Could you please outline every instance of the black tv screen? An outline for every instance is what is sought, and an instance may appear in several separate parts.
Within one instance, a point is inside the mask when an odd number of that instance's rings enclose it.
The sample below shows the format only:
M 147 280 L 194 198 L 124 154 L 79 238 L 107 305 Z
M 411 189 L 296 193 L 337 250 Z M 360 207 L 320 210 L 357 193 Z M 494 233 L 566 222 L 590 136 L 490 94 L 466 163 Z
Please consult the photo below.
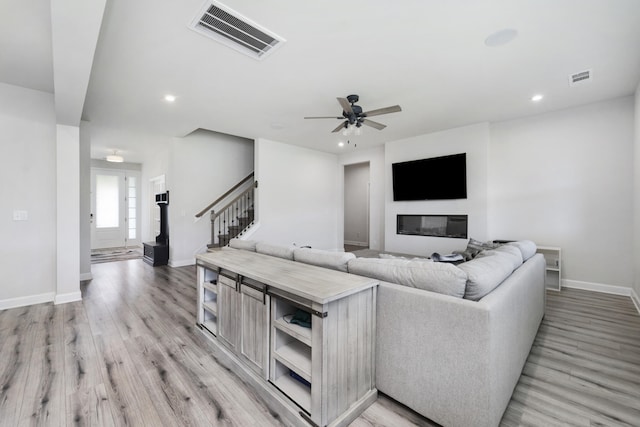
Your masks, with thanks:
M 463 199 L 467 198 L 466 171 L 466 153 L 417 160 L 392 164 L 393 190 L 393 201 L 399 201 L 432 200 Z

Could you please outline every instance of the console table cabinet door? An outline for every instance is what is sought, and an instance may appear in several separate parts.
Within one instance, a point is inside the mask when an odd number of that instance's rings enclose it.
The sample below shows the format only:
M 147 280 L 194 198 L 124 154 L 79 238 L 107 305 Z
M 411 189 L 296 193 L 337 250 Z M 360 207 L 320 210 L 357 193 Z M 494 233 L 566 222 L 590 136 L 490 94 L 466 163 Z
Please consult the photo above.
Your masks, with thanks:
M 237 327 L 238 299 L 236 289 L 236 281 L 225 276 L 220 276 L 218 282 L 218 311 L 219 315 L 218 322 L 218 337 L 221 342 L 235 352 L 237 347 L 237 338 L 238 336 Z
M 268 355 L 269 333 L 269 316 L 270 310 L 269 297 L 262 292 L 246 285 L 241 285 L 240 300 L 241 298 L 240 333 L 240 354 L 249 367 L 266 380 L 268 377 Z

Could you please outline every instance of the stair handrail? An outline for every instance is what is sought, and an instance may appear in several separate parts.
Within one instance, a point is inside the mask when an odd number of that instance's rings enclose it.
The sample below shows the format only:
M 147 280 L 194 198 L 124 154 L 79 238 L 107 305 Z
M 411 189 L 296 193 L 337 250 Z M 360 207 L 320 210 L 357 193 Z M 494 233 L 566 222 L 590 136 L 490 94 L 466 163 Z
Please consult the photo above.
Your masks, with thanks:
M 221 196 L 211 203 L 205 208 L 196 214 L 195 217 L 198 218 L 202 217 L 205 213 L 209 212 L 211 208 L 231 194 L 234 191 L 246 182 L 254 177 L 254 172 L 251 172 L 248 176 L 243 179 L 231 188 Z
M 258 185 L 257 181 L 229 202 L 222 208 L 221 208 L 216 211 L 212 210 L 211 212 L 214 217 L 218 215 L 226 210 L 231 207 L 239 200 L 249 192 L 253 189 L 258 187 Z

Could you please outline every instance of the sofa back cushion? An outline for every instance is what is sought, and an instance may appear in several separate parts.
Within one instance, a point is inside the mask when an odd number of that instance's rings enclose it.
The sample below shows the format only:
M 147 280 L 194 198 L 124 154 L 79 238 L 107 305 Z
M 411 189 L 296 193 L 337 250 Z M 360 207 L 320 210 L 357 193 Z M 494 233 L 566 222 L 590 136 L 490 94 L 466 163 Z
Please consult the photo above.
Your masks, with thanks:
M 514 268 L 513 257 L 506 253 L 493 250 L 487 254 L 479 255 L 470 261 L 459 264 L 457 267 L 464 271 L 468 277 L 464 299 L 479 300 L 489 293 L 499 285 L 513 272 Z
M 537 246 L 533 241 L 527 240 L 521 240 L 519 241 L 509 242 L 504 246 L 514 246 L 520 250 L 524 261 L 526 261 L 530 258 L 535 254 L 537 250 Z
M 256 253 L 259 253 L 272 256 L 290 260 L 294 260 L 294 246 L 286 246 L 276 245 L 264 242 L 258 242 L 255 246 Z
M 256 250 L 256 245 L 259 241 L 249 240 L 245 240 L 236 238 L 232 238 L 229 243 L 229 247 L 236 249 L 240 249 L 255 252 Z
M 453 265 L 445 263 L 437 263 L 429 261 L 397 259 L 363 258 L 357 258 L 349 261 L 348 267 L 350 273 L 356 274 L 388 282 L 461 298 L 464 296 L 467 276 L 462 270 Z
M 355 259 L 355 254 L 348 252 L 334 252 L 325 250 L 309 248 L 296 248 L 293 252 L 294 259 L 295 261 L 318 266 L 345 272 L 348 272 L 347 264 L 351 259 Z
M 523 262 L 523 258 L 521 252 L 516 246 L 503 245 L 497 248 L 488 250 L 484 250 L 477 254 L 476 258 L 480 258 L 493 255 L 504 256 L 511 262 L 512 266 L 512 271 L 519 267 Z

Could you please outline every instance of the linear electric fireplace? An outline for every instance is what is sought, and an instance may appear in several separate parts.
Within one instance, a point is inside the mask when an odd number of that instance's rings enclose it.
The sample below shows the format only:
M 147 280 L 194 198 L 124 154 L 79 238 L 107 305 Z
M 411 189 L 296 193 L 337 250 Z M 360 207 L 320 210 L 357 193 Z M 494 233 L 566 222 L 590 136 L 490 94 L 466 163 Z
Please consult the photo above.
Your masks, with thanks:
M 397 215 L 397 234 L 457 238 L 467 238 L 468 219 L 468 215 Z

